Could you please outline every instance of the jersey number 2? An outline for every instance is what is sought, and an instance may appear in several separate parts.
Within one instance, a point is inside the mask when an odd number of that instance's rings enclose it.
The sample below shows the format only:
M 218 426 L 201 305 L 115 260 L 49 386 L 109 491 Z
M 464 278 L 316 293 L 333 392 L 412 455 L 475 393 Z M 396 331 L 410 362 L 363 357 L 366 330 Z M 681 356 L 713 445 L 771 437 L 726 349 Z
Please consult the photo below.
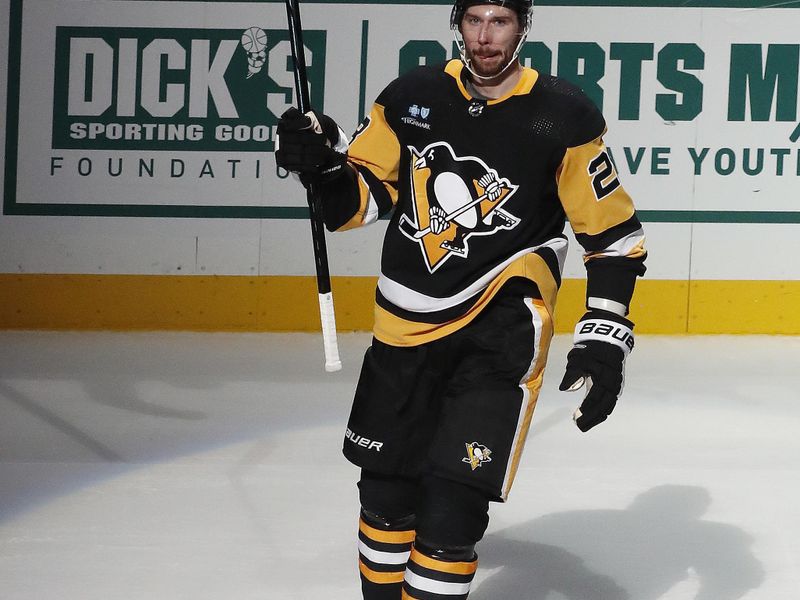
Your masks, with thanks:
M 591 177 L 592 184 L 596 197 L 598 201 L 602 200 L 620 186 L 620 183 L 613 166 L 607 151 L 604 150 L 588 164 L 588 172 Z

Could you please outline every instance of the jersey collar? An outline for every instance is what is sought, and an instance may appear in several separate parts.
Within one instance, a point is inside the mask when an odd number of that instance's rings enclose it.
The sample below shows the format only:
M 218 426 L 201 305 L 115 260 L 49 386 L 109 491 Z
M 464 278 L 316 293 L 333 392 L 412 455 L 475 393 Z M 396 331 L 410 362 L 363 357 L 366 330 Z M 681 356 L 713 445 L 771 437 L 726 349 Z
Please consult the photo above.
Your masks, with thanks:
M 523 67 L 522 75 L 514 88 L 500 98 L 488 100 L 486 105 L 492 105 L 500 103 L 513 96 L 518 95 L 524 95 L 530 93 L 539 77 L 539 73 L 533 69 L 528 67 Z M 462 76 L 464 66 L 460 59 L 453 59 L 448 62 L 445 67 L 445 72 L 454 78 L 461 93 L 467 100 L 473 100 L 473 98 L 466 89 Z

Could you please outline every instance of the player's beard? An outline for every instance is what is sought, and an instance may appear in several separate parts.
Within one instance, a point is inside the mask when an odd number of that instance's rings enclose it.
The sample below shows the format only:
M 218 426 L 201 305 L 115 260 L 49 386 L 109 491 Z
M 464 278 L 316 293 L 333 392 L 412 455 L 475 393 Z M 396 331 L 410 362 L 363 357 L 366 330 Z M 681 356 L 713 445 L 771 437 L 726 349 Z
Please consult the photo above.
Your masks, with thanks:
M 505 47 L 499 50 L 489 51 L 483 50 L 473 51 L 466 47 L 467 58 L 470 60 L 470 65 L 473 71 L 482 78 L 491 79 L 500 75 L 503 71 L 508 66 L 512 59 L 516 45 L 513 47 Z

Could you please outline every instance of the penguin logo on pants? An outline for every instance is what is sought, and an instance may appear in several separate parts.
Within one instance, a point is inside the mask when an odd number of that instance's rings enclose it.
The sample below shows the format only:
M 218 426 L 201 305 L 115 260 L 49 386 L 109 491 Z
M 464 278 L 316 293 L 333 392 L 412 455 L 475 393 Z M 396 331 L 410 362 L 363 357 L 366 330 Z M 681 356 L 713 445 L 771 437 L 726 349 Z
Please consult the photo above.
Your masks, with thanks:
M 467 259 L 469 255 L 468 237 L 478 235 L 491 235 L 501 230 L 512 230 L 521 220 L 501 208 L 518 188 L 475 156 L 457 157 L 450 145 L 444 142 L 436 142 L 420 151 L 410 145 L 411 163 L 413 218 L 403 214 L 398 224 L 402 233 L 419 244 L 428 269 L 432 273 L 453 255 Z
M 473 442 L 471 443 L 466 443 L 467 457 L 462 458 L 462 462 L 470 464 L 472 472 L 486 463 L 493 461 L 490 457 L 492 451 L 484 445 L 477 442 Z

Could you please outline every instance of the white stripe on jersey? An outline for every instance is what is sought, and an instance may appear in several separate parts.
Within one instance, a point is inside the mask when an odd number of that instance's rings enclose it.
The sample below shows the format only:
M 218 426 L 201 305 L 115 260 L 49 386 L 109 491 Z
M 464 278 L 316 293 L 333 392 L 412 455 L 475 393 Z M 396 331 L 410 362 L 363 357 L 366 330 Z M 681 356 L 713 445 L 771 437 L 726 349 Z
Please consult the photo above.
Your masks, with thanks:
M 642 227 L 636 231 L 618 240 L 603 250 L 595 252 L 589 252 L 584 254 L 585 258 L 606 257 L 625 257 L 638 245 L 644 243 L 644 233 Z
M 371 191 L 370 190 L 362 221 L 362 225 L 368 225 L 377 221 L 379 217 L 379 208 Z M 365 188 L 370 189 L 366 181 L 359 172 L 359 178 L 362 181 Z
M 446 298 L 437 298 L 417 292 L 389 278 L 381 272 L 378 283 L 378 287 L 382 295 L 390 302 L 400 308 L 408 311 L 425 313 L 434 312 L 454 307 L 483 291 L 507 266 L 526 254 L 532 253 L 541 248 L 549 248 L 554 251 L 558 259 L 559 267 L 563 269 L 564 259 L 567 251 L 568 241 L 561 237 L 552 239 L 541 245 L 523 249 L 492 269 L 479 279 L 457 294 Z

